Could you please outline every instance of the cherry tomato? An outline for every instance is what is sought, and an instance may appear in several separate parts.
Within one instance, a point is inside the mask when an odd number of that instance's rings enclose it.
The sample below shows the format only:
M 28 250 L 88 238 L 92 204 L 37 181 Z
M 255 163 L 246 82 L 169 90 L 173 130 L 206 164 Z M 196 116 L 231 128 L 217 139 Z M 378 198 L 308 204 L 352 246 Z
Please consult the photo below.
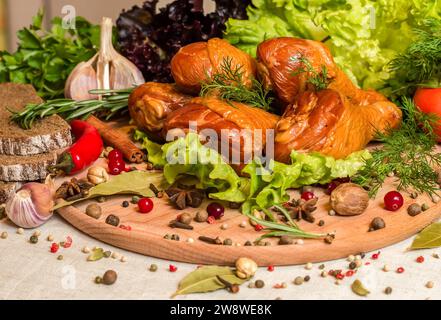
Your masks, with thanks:
M 111 150 L 108 155 L 108 160 L 111 161 L 118 160 L 123 161 L 123 153 L 120 151 L 116 149 Z
M 126 167 L 124 161 L 116 159 L 118 160 L 115 160 L 109 161 L 108 165 L 109 173 L 112 175 L 118 175 L 122 172 L 126 170 Z
M 418 108 L 425 113 L 432 113 L 441 118 L 441 88 L 421 88 L 416 91 L 414 98 L 414 101 Z M 441 119 L 437 125 L 434 130 L 438 137 L 438 142 L 441 142 Z
M 385 195 L 384 200 L 384 204 L 386 209 L 390 211 L 396 211 L 402 207 L 404 202 L 403 196 L 398 192 L 396 191 L 390 191 Z
M 154 206 L 153 201 L 149 198 L 143 198 L 139 200 L 138 203 L 139 212 L 144 214 L 148 213 L 152 211 Z

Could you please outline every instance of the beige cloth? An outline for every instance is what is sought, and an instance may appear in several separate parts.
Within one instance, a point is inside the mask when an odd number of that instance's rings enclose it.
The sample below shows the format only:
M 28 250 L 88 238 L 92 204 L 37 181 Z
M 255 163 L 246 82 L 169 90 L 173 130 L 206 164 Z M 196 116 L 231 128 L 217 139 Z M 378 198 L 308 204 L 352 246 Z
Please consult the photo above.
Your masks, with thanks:
M 0 239 L 0 299 L 168 299 L 176 289 L 178 283 L 186 274 L 195 269 L 195 265 L 171 262 L 132 253 L 104 244 L 78 231 L 56 215 L 45 225 L 40 228 L 41 235 L 37 244 L 29 244 L 29 238 L 35 230 L 28 230 L 22 235 L 16 234 L 16 227 L 7 221 L 0 222 L 0 233 L 4 231 L 8 232 L 8 239 Z M 360 269 L 356 276 L 343 280 L 340 285 L 336 285 L 331 277 L 321 278 L 317 263 L 312 270 L 306 270 L 304 266 L 276 267 L 274 272 L 269 272 L 264 268 L 260 268 L 254 278 L 265 280 L 265 289 L 251 289 L 243 285 L 239 293 L 234 295 L 222 290 L 213 293 L 199 294 L 178 297 L 177 299 L 262 299 L 269 300 L 278 298 L 287 299 L 360 299 L 349 288 L 354 279 L 360 279 L 371 292 L 367 299 L 441 299 L 441 275 L 439 271 L 441 260 L 433 258 L 431 254 L 435 252 L 441 253 L 441 249 L 405 252 L 411 241 L 411 239 L 380 251 L 380 258 L 375 261 L 370 259 L 371 253 L 366 256 L 365 261 L 372 263 Z M 80 252 L 85 245 L 91 248 L 98 246 L 124 255 L 128 261 L 124 263 L 111 258 L 93 262 L 86 261 L 88 255 Z M 68 249 L 61 249 L 55 254 L 48 252 L 51 244 L 46 239 L 50 233 L 55 237 L 55 242 L 63 241 L 69 234 L 73 239 L 73 246 Z M 98 285 L 94 283 L 95 277 L 104 273 L 108 269 L 114 269 L 118 274 L 118 281 L 112 286 Z M 326 270 L 347 268 L 349 262 L 342 260 L 325 263 Z M 292 282 L 296 276 L 310 275 L 312 280 L 297 287 Z M 274 284 L 287 282 L 287 289 L 273 289 Z M 178 271 L 174 273 L 167 271 L 170 262 L 178 267 Z M 147 269 L 153 262 L 159 267 L 157 272 L 151 272 Z M 388 296 L 382 292 L 388 286 L 393 287 L 393 293 Z M 414 262 L 419 255 L 425 256 L 425 262 L 421 264 Z M 406 269 L 402 275 L 394 271 L 401 265 Z M 430 289 L 424 287 L 428 281 L 434 281 L 434 287 Z M 381 271 L 384 264 L 390 265 L 391 272 Z M 65 257 L 61 262 L 56 258 L 61 254 Z

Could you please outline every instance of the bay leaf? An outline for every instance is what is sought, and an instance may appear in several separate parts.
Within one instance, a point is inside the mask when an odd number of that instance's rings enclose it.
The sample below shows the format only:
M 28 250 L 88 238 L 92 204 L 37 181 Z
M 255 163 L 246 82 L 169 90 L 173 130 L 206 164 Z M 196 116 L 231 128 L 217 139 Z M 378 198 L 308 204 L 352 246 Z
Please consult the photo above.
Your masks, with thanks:
M 441 247 L 441 223 L 433 223 L 421 231 L 415 238 L 409 250 L 427 249 Z
M 360 296 L 367 296 L 370 292 L 370 291 L 366 289 L 360 280 L 356 280 L 352 283 L 351 287 L 352 291 L 356 294 Z
M 87 259 L 87 261 L 97 261 L 103 258 L 104 256 L 104 250 L 101 248 L 94 248 L 91 253 Z
M 210 292 L 225 288 L 225 287 L 217 278 L 218 275 L 230 283 L 239 285 L 248 280 L 242 279 L 236 276 L 234 270 L 228 267 L 210 266 L 203 266 L 192 272 L 182 279 L 178 286 L 177 291 L 171 296 L 174 297 L 180 295 L 195 293 L 201 293 Z
M 60 199 L 58 203 L 54 206 L 53 211 L 63 207 L 71 205 L 78 202 L 102 196 L 108 196 L 121 194 L 136 195 L 143 197 L 153 197 L 155 193 L 149 188 L 150 184 L 154 184 L 159 189 L 166 189 L 167 184 L 162 172 L 153 172 L 136 170 L 112 177 L 111 180 L 105 183 L 99 184 L 91 188 L 87 197 L 72 201 L 67 201 Z

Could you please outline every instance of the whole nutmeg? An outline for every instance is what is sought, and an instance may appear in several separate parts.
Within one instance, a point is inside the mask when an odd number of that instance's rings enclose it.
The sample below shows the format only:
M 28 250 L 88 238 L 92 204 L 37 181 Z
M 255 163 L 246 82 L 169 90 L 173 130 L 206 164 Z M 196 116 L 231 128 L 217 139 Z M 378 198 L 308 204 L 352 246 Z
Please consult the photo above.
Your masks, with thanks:
M 243 257 L 237 260 L 235 264 L 236 268 L 236 274 L 239 278 L 244 279 L 248 279 L 252 277 L 253 277 L 256 272 L 258 267 L 255 261 L 251 259 Z
M 102 211 L 101 207 L 97 204 L 89 204 L 86 208 L 86 209 L 85 213 L 89 216 L 95 219 L 99 219 L 101 217 Z
M 87 177 L 88 181 L 96 185 L 99 184 L 106 182 L 109 180 L 109 176 L 105 168 L 104 168 L 100 166 L 93 166 L 88 170 Z
M 369 204 L 369 197 L 368 192 L 358 185 L 351 183 L 344 183 L 335 188 L 330 197 L 330 203 L 333 210 L 338 214 L 344 216 L 350 216 L 359 215 L 363 213 L 367 208 Z

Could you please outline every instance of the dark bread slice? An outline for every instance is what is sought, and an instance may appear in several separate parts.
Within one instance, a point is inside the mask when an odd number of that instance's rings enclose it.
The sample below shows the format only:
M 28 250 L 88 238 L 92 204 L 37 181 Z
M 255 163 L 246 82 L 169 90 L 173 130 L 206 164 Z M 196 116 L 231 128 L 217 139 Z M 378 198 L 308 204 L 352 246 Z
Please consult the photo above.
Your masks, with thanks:
M 68 147 L 72 142 L 69 124 L 59 116 L 55 115 L 34 122 L 32 128 L 28 130 L 23 129 L 9 119 L 11 115 L 7 108 L 17 111 L 21 110 L 29 103 L 33 103 L 38 104 L 43 102 L 31 85 L 5 83 L 0 85 L 0 154 L 25 156 L 43 153 L 48 153 L 58 149 Z
M 6 182 L 0 181 L 0 205 L 6 202 L 9 198 L 15 191 L 19 186 L 20 184 L 16 182 Z
M 35 180 L 45 179 L 49 172 L 47 171 L 48 166 L 56 164 L 58 155 L 63 150 L 57 150 L 57 152 L 48 153 L 29 156 L 16 156 L 0 155 L 0 180 L 5 182 L 22 181 L 37 181 Z

